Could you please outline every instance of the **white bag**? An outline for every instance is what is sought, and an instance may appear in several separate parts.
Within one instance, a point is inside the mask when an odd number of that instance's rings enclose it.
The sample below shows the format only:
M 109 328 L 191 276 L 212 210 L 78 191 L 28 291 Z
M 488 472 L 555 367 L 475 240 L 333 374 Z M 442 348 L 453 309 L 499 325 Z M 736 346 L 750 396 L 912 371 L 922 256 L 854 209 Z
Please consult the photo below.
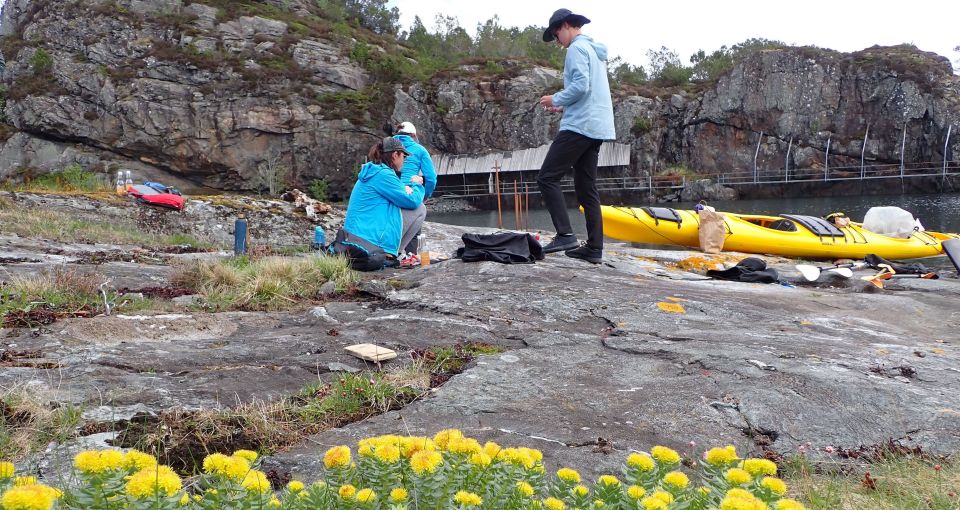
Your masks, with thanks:
M 875 233 L 891 237 L 900 238 L 908 238 L 914 230 L 916 225 L 915 220 L 911 213 L 899 207 L 886 206 L 884 207 L 873 207 L 868 210 L 864 218 L 863 225 L 864 229 Z

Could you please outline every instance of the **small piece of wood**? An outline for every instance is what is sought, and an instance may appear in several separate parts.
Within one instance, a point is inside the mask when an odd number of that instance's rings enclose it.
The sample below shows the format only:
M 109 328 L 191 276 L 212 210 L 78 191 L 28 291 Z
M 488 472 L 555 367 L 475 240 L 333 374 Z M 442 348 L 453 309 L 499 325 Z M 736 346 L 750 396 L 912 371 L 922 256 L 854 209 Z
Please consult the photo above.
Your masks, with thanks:
M 369 343 L 362 344 L 357 344 L 345 347 L 345 350 L 352 355 L 361 359 L 374 362 L 378 362 L 396 358 L 398 353 L 388 348 Z

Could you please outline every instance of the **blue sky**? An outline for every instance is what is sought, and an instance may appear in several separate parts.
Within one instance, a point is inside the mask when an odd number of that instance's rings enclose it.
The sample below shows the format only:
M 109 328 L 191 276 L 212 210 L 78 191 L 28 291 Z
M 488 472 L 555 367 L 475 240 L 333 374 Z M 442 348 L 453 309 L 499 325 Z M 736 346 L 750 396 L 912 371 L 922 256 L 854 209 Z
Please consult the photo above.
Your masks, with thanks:
M 708 52 L 755 37 L 778 40 L 794 45 L 814 45 L 846 52 L 859 50 L 875 45 L 915 44 L 921 49 L 948 57 L 957 69 L 960 53 L 953 51 L 960 43 L 957 21 L 960 17 L 960 3 L 956 0 L 922 0 L 907 2 L 899 1 L 805 0 L 801 2 L 776 2 L 696 0 L 647 2 L 635 0 L 566 0 L 560 1 L 524 0 L 391 0 L 388 5 L 398 7 L 401 13 L 401 23 L 406 29 L 418 14 L 426 26 L 432 29 L 436 13 L 457 17 L 462 27 L 474 35 L 476 25 L 498 15 L 502 26 L 545 26 L 552 11 L 564 7 L 592 19 L 583 32 L 608 45 L 612 56 L 620 56 L 635 65 L 646 65 L 648 51 L 665 46 L 678 52 L 683 62 L 687 63 L 690 55 L 701 49 Z

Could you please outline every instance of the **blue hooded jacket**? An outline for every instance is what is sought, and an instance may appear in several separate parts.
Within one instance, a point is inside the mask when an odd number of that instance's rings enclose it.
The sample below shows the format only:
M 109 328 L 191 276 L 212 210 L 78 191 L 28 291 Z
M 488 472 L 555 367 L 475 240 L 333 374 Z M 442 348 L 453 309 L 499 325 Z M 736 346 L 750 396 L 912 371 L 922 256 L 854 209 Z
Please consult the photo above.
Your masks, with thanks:
M 402 134 L 394 136 L 403 143 L 404 147 L 410 154 L 406 159 L 401 169 L 400 181 L 404 184 L 409 186 L 411 177 L 422 174 L 424 181 L 423 186 L 425 191 L 424 198 L 431 197 L 437 183 L 437 177 L 434 165 L 430 155 L 426 149 L 411 137 L 407 135 Z
M 564 89 L 553 95 L 553 104 L 564 108 L 559 130 L 568 130 L 596 140 L 612 140 L 616 139 L 612 102 L 606 69 L 607 49 L 605 45 L 595 42 L 588 36 L 581 34 L 575 37 L 567 50 L 564 66 Z
M 346 231 L 382 248 L 387 254 L 398 255 L 402 231 L 402 218 L 400 209 L 416 209 L 421 205 L 424 197 L 424 187 L 418 184 L 407 184 L 413 189 L 413 193 L 407 194 L 405 188 L 393 169 L 386 165 L 368 162 L 361 169 L 349 200 L 344 227 Z

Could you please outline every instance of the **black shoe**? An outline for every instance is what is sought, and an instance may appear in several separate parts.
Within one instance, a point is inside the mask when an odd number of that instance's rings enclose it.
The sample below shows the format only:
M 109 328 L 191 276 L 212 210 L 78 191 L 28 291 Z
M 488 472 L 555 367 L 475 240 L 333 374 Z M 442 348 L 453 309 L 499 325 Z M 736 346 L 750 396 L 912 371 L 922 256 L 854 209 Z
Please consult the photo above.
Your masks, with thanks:
M 600 264 L 602 259 L 602 249 L 598 249 L 592 248 L 586 245 L 583 245 L 565 252 L 566 256 L 573 258 L 581 259 L 594 264 Z
M 543 253 L 551 253 L 568 250 L 576 247 L 580 244 L 574 234 L 570 234 L 568 235 L 558 235 L 549 243 L 543 247 Z

